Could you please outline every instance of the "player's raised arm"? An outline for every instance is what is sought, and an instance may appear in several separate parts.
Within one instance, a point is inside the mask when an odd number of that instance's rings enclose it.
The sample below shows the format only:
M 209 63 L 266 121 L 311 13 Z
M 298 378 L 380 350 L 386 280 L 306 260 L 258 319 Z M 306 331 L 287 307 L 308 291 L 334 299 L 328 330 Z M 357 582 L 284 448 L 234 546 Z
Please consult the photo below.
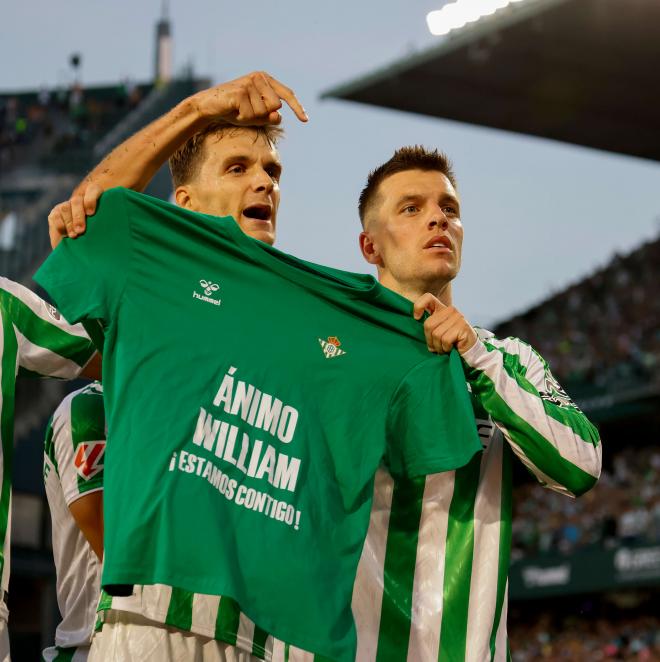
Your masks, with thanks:
M 419 320 L 425 311 L 430 314 L 424 323 L 425 335 L 429 351 L 445 354 L 455 347 L 463 359 L 466 377 L 474 395 L 501 430 L 516 454 L 541 483 L 560 492 L 576 495 L 584 493 L 595 484 L 601 470 L 601 445 L 597 430 L 571 400 L 554 378 L 547 364 L 531 346 L 515 338 L 497 340 L 492 333 L 481 330 L 477 333 L 454 306 L 445 306 L 432 294 L 425 294 L 414 303 L 414 316 Z
M 157 171 L 177 149 L 196 133 L 215 121 L 223 121 L 241 126 L 257 126 L 281 123 L 281 107 L 286 103 L 301 122 L 309 120 L 302 105 L 292 90 L 265 72 L 254 72 L 237 79 L 199 92 L 185 99 L 171 110 L 120 144 L 93 169 L 76 188 L 71 199 L 54 207 L 49 216 L 49 232 L 53 249 L 64 236 L 74 238 L 85 231 L 86 217 L 93 214 L 102 191 L 117 185 L 139 191 L 143 191 Z

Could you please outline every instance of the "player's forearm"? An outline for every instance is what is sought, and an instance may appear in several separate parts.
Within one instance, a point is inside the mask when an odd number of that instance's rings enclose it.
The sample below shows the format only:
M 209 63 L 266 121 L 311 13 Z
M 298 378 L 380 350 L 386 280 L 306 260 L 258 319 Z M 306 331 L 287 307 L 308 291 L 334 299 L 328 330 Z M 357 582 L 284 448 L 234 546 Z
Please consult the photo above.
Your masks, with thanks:
M 117 186 L 121 186 L 138 191 L 143 191 L 160 167 L 167 161 L 171 154 L 208 123 L 209 119 L 205 119 L 200 111 L 194 95 L 184 100 L 171 110 L 120 144 L 92 170 L 75 190 L 74 195 L 79 194 L 93 181 L 104 190 Z
M 467 377 L 473 393 L 504 434 L 516 454 L 541 482 L 558 491 L 576 495 L 584 493 L 595 484 L 601 470 L 601 447 L 598 432 L 579 409 L 574 405 L 554 380 L 544 361 L 527 345 L 518 341 L 498 341 L 493 339 L 481 342 L 463 357 Z

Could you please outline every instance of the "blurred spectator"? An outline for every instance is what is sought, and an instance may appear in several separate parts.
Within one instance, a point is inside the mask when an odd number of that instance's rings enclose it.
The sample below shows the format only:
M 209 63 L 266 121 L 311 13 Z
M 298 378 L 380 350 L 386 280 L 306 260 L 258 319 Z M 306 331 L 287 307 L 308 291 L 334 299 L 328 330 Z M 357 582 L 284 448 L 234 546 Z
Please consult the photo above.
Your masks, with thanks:
M 570 394 L 571 388 L 585 383 L 605 387 L 655 378 L 660 360 L 660 298 L 656 294 L 656 287 L 660 279 L 660 239 L 645 244 L 627 256 L 616 256 L 608 266 L 529 311 L 498 326 L 495 331 L 499 336 L 513 335 L 521 338 L 533 345 L 548 362 L 558 379 Z
M 512 662 L 530 662 L 540 660 L 552 660 L 572 662 L 592 662 L 612 660 L 620 661 L 651 662 L 660 661 L 660 618 L 654 614 L 609 620 L 605 618 L 587 618 L 565 617 L 555 613 L 542 615 L 537 622 L 530 627 L 516 627 L 515 624 L 509 628 Z
M 597 485 L 579 499 L 571 499 L 535 484 L 525 484 L 516 488 L 514 496 L 514 515 L 512 527 L 512 560 L 547 553 L 570 553 L 577 549 L 594 545 L 609 546 L 641 542 L 660 543 L 660 449 L 629 447 L 620 451 L 613 460 L 611 472 L 604 470 Z

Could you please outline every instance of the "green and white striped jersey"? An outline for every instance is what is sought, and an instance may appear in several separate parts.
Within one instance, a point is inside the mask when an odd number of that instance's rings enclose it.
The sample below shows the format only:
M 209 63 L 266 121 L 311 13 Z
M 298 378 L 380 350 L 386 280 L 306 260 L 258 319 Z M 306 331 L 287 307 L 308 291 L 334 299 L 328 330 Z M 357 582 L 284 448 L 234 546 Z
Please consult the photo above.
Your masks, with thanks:
M 31 376 L 42 376 L 70 379 L 77 377 L 95 351 L 81 325 L 69 326 L 55 309 L 25 287 L 0 276 L 0 319 L 3 327 L 0 336 L 1 395 L 0 402 L 0 474 L 1 478 L 0 497 L 0 589 L 7 590 L 9 577 L 10 524 L 14 410 L 16 377 L 19 373 Z
M 62 619 L 55 632 L 55 646 L 67 649 L 83 646 L 89 646 L 95 623 L 100 589 L 101 563 L 77 525 L 69 509 L 70 505 L 80 498 L 103 489 L 103 473 L 106 434 L 102 387 L 97 381 L 67 395 L 57 408 L 47 426 L 44 450 L 44 480 L 52 521 L 52 544 L 57 580 L 57 600 Z
M 463 357 L 478 430 L 485 451 L 462 469 L 395 483 L 387 471 L 378 471 L 369 529 L 358 569 L 352 605 L 358 633 L 357 662 L 476 662 L 507 660 L 507 580 L 511 540 L 512 462 L 516 454 L 544 485 L 573 497 L 593 487 L 600 473 L 601 447 L 597 431 L 563 391 L 540 356 L 530 346 L 514 338 L 499 341 L 489 332 L 477 329 L 481 341 Z M 125 599 L 104 595 L 99 609 L 117 609 L 139 613 L 154 621 L 234 643 L 268 661 L 319 662 L 319 657 L 288 646 L 255 627 L 231 599 L 199 595 L 160 585 L 135 588 L 134 595 Z
M 135 586 L 130 597 L 110 596 L 103 590 L 99 605 L 100 621 L 109 610 L 129 612 L 139 614 L 157 624 L 173 627 L 226 642 L 269 662 L 332 662 L 326 658 L 308 652 L 277 639 L 259 627 L 243 612 L 233 598 L 195 593 L 160 584 L 153 585 Z
M 478 329 L 480 341 L 462 357 L 484 453 L 457 471 L 394 483 L 384 470 L 377 477 L 369 531 L 359 566 L 353 599 L 353 610 L 358 629 L 358 662 L 475 662 L 507 660 L 507 581 L 511 541 L 512 463 L 516 454 L 542 484 L 573 497 L 583 493 L 595 484 L 601 468 L 601 448 L 598 433 L 553 378 L 546 363 L 530 346 L 514 338 L 499 341 L 489 332 Z

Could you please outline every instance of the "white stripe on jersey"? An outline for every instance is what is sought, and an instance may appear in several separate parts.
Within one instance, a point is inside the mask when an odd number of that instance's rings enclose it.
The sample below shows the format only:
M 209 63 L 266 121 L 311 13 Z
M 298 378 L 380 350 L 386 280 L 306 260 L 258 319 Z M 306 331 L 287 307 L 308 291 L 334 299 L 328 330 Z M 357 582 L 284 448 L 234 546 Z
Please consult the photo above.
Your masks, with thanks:
M 503 366 L 503 358 L 499 351 L 489 351 L 479 343 L 476 343 L 477 350 L 471 350 L 462 357 L 472 367 L 483 372 L 493 383 L 497 393 L 517 416 L 534 428 L 540 435 L 557 449 L 562 457 L 593 477 L 598 477 L 600 472 L 601 443 L 595 450 L 592 444 L 579 438 L 571 427 L 556 420 L 547 415 L 544 408 L 544 402 L 539 396 L 527 392 L 507 373 Z M 491 345 L 500 344 L 507 352 L 520 355 L 520 343 L 496 343 L 490 338 Z M 524 356 L 521 361 L 528 360 Z
M 31 309 L 33 313 L 47 323 L 57 327 L 69 334 L 75 336 L 88 340 L 88 337 L 81 324 L 71 325 L 64 318 L 56 319 L 49 311 L 49 304 L 42 299 L 29 289 L 15 282 L 0 276 L 0 287 L 15 296 Z
M 358 636 L 356 660 L 367 662 L 376 658 L 379 634 L 384 580 L 384 567 L 394 482 L 388 472 L 381 468 L 375 473 L 374 492 L 369 528 L 358 567 L 355 584 L 360 590 L 353 590 L 352 605 Z
M 19 348 L 18 353 L 21 367 L 38 374 L 65 379 L 71 379 L 77 377 L 81 371 L 81 367 L 75 362 L 60 355 L 49 349 L 31 342 L 18 329 L 14 324 L 14 332 L 16 336 Z M 54 320 L 50 320 L 50 324 L 56 326 Z
M 194 593 L 192 607 L 192 618 L 191 631 L 203 633 L 212 638 L 215 638 L 215 629 L 210 626 L 216 622 L 220 601 L 220 596 Z
M 483 454 L 478 490 L 476 496 L 474 510 L 474 546 L 468 610 L 465 659 L 476 662 L 489 659 L 490 654 L 490 636 L 493 625 L 493 616 L 496 612 L 499 555 L 492 552 L 500 548 L 500 534 L 503 446 L 504 442 L 502 433 L 493 426 L 493 432 L 489 444 L 488 452 Z
M 293 646 L 289 646 L 289 651 L 288 662 L 314 662 L 315 658 L 314 654 L 303 650 Z M 356 660 L 360 660 L 362 659 L 356 656 Z M 272 662 L 275 662 L 274 658 Z
M 254 622 L 249 619 L 241 610 L 239 617 L 239 623 L 237 631 L 237 646 L 240 642 L 241 647 L 251 650 L 252 648 L 254 636 L 255 626 Z
M 495 655 L 492 662 L 507 662 L 507 632 L 508 608 L 508 578 L 504 594 L 503 606 L 496 636 Z
M 411 662 L 438 659 L 443 603 L 443 590 L 445 567 L 445 553 L 449 512 L 454 489 L 455 471 L 431 475 L 426 478 L 418 538 L 417 557 L 412 597 L 411 628 L 407 659 Z
M 142 609 L 131 608 L 133 597 L 123 598 L 119 598 L 113 597 L 112 604 L 112 608 L 122 610 L 133 611 L 140 613 L 147 618 L 159 622 L 165 622 L 171 599 L 172 587 L 161 584 L 147 585 L 134 587 L 139 590 L 139 599 L 137 603 Z M 126 601 L 126 606 L 122 605 L 123 601 Z
M 3 592 L 8 590 L 10 577 L 11 555 L 10 551 L 11 545 L 11 531 L 12 515 L 13 491 L 10 491 L 9 498 L 9 505 L 6 537 L 2 547 L 3 550 L 9 550 L 5 553 L 2 577 L 0 581 L 0 588 Z

